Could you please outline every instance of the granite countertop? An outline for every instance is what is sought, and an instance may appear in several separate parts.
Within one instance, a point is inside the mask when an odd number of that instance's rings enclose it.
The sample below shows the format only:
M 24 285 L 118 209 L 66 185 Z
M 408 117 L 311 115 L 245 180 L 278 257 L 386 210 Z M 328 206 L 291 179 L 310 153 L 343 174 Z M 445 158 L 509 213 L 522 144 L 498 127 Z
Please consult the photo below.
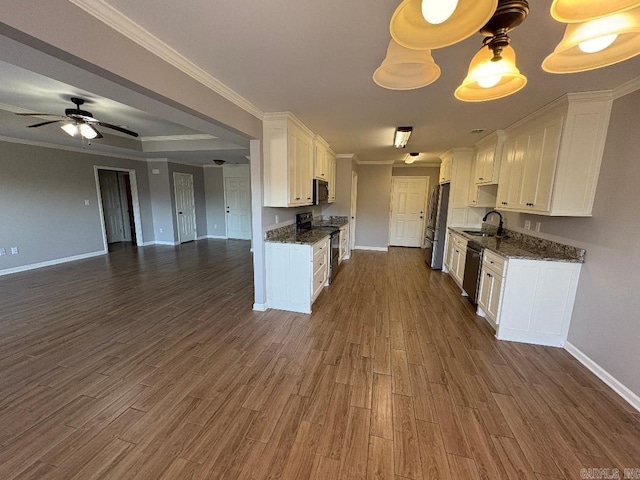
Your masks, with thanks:
M 330 230 L 325 230 L 321 229 L 317 230 L 308 230 L 299 232 L 295 232 L 295 228 L 292 230 L 288 230 L 268 238 L 264 241 L 274 243 L 287 243 L 308 245 L 312 245 L 330 236 L 331 232 Z
M 313 226 L 334 226 L 338 228 L 342 227 L 348 224 L 349 222 L 348 216 L 331 216 L 329 217 L 324 217 L 314 218 L 313 222 Z
M 507 258 L 511 258 L 578 263 L 584 263 L 586 251 L 580 248 L 520 233 L 505 229 L 505 234 L 501 237 L 494 236 L 486 237 L 475 236 L 464 233 L 463 230 L 468 230 L 481 231 L 478 229 L 464 228 L 464 227 L 457 228 L 449 227 L 449 229 L 455 232 L 497 254 Z

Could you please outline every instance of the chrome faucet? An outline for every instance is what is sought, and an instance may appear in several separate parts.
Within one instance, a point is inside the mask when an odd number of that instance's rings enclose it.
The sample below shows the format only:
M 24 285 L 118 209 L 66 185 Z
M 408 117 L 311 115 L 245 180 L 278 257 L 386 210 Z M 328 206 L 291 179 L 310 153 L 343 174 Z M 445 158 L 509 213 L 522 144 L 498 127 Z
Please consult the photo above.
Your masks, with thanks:
M 497 236 L 502 236 L 503 232 L 503 218 L 501 213 L 495 210 L 490 210 L 483 218 L 483 222 L 486 222 L 488 218 L 491 214 L 497 214 L 499 217 L 499 223 L 498 227 L 497 232 L 496 231 Z

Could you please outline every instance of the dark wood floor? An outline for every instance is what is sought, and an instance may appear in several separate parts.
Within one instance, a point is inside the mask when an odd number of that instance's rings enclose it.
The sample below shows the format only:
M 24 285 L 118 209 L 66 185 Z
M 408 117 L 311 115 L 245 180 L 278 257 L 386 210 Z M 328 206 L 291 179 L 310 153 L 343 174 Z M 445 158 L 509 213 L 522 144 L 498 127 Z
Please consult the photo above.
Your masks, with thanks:
M 275 311 L 253 313 L 252 269 L 248 242 L 211 240 L 170 247 L 116 250 L 108 256 L 0 278 L 0 479 L 123 479 L 127 478 L 164 479 L 519 479 L 580 478 L 581 468 L 640 468 L 640 416 L 563 350 L 496 341 L 488 327 L 446 275 L 428 270 L 416 249 L 393 249 L 388 253 L 356 251 L 332 285 L 317 299 L 312 316 Z

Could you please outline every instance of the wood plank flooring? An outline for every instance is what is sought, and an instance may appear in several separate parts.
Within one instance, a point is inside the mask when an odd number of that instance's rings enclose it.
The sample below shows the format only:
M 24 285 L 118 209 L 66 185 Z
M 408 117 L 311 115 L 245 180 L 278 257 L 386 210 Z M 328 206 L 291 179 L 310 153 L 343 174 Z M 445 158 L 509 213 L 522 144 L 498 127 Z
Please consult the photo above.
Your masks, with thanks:
M 277 311 L 253 312 L 252 265 L 247 241 L 206 240 L 173 247 L 116 250 L 107 256 L 0 278 L 0 479 L 340 479 L 575 479 L 586 468 L 624 468 L 640 468 L 640 415 L 562 349 L 495 341 L 491 330 L 445 274 L 427 269 L 418 250 L 394 248 L 388 253 L 357 251 L 317 301 L 312 316 Z

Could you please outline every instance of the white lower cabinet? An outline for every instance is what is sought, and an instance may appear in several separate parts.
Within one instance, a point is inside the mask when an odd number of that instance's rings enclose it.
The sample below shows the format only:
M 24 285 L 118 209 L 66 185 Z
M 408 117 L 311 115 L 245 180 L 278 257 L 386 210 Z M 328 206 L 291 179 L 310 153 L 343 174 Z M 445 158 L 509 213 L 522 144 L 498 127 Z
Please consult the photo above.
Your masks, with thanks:
M 266 277 L 267 303 L 269 308 L 305 313 L 311 313 L 311 305 L 327 284 L 329 268 L 329 239 L 325 238 L 313 245 L 309 245 L 286 243 L 266 243 Z
M 459 286 L 462 286 L 466 257 L 467 239 L 460 235 L 454 233 L 450 233 L 448 254 L 449 262 L 449 273 Z
M 558 347 L 563 347 L 567 338 L 581 267 L 580 263 L 532 260 L 513 258 L 506 259 L 485 250 L 482 267 L 480 289 L 478 304 L 478 314 L 487 317 L 496 330 L 496 337 L 500 340 L 512 341 Z

